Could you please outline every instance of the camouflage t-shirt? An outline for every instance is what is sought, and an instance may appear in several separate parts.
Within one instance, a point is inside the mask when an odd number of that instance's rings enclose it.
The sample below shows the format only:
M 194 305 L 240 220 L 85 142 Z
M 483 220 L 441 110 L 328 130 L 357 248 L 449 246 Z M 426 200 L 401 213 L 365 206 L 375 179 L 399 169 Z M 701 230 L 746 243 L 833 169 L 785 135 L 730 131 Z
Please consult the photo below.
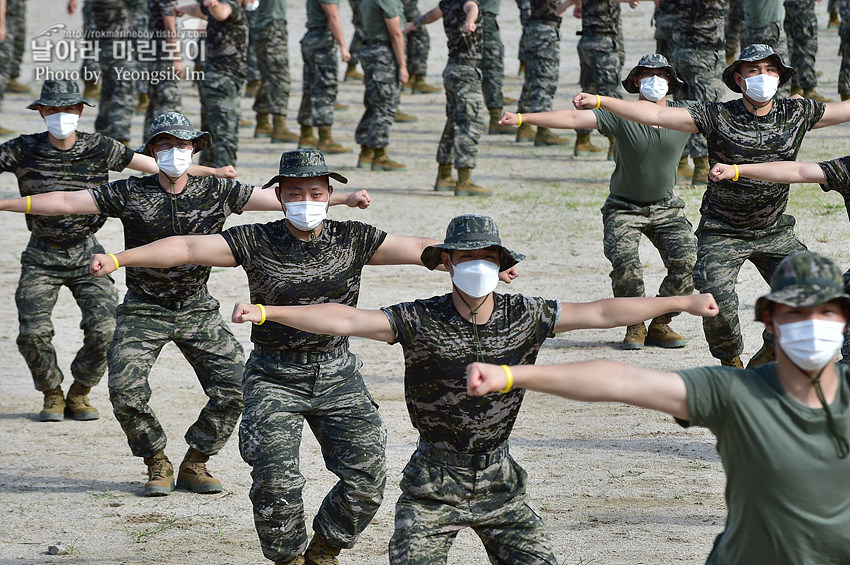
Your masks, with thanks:
M 222 234 L 238 264 L 242 265 L 247 275 L 252 303 L 272 305 L 301 305 L 323 303 L 339 303 L 351 306 L 357 306 L 362 270 L 385 240 L 386 232 L 360 222 L 325 220 L 319 237 L 311 242 L 299 240 L 290 233 L 284 219 L 269 223 L 234 226 Z M 267 322 L 262 325 L 252 325 L 251 340 L 257 345 L 288 352 L 322 353 L 347 345 L 348 337 L 317 335 L 272 322 Z
M 726 16 L 728 9 L 728 0 L 680 0 L 679 5 L 679 24 L 672 29 L 672 40 L 674 45 L 685 47 L 716 50 L 725 47 L 725 30 Z
M 97 133 L 77 132 L 75 144 L 65 152 L 50 145 L 47 132 L 36 134 L 20 136 L 0 145 L 0 171 L 12 172 L 17 176 L 20 194 L 24 196 L 56 191 L 72 191 L 83 190 L 108 182 L 108 170 L 122 171 L 133 159 L 133 151 L 117 141 Z M 36 216 L 26 215 L 26 225 L 36 238 L 45 242 L 65 245 L 82 240 L 96 232 L 106 222 L 106 216 L 98 215 Z
M 557 15 L 557 8 L 560 3 L 558 0 L 530 0 L 530 19 L 535 20 L 552 21 L 560 24 L 562 18 Z
M 465 453 L 482 453 L 495 450 L 507 440 L 513 426 L 524 395 L 524 389 L 515 389 L 505 394 L 471 398 L 467 393 L 465 371 L 467 364 L 476 361 L 475 341 L 471 323 L 460 315 L 453 304 L 451 294 L 382 308 L 396 335 L 396 341 L 403 346 L 405 361 L 405 397 L 411 421 L 425 441 L 439 448 Z M 494 311 L 488 323 L 477 325 L 484 362 L 496 364 L 534 364 L 542 342 L 553 335 L 560 316 L 560 303 L 552 300 L 494 293 Z
M 148 0 L 149 20 L 149 29 L 152 31 L 164 31 L 164 25 L 162 20 L 163 16 L 174 16 L 174 10 L 178 5 L 177 0 Z M 157 40 L 161 40 L 161 37 L 153 37 Z
M 473 0 L 440 0 L 439 5 L 442 15 L 445 33 L 447 38 L 448 54 L 450 59 L 470 60 L 481 61 L 483 49 L 483 36 L 480 24 L 481 18 L 480 11 L 476 22 L 477 26 L 475 31 L 470 33 L 463 33 L 461 29 L 466 20 L 466 14 L 463 7 L 465 3 Z
M 206 51 L 205 70 L 216 71 L 238 79 L 244 79 L 246 75 L 248 39 L 248 25 L 245 13 L 241 6 L 232 0 L 219 0 L 219 4 L 229 4 L 232 10 L 230 16 L 223 21 L 219 21 L 210 14 L 209 8 L 202 3 L 199 4 L 202 12 L 207 16 L 208 22 L 206 30 Z
M 820 185 L 823 191 L 826 192 L 834 190 L 840 193 L 843 197 L 849 218 L 850 218 L 850 156 L 845 156 L 830 160 L 818 163 L 826 179 L 826 183 Z
M 582 0 L 582 31 L 597 34 L 609 34 L 618 35 L 621 25 L 621 12 L 620 3 L 612 0 Z
M 203 235 L 220 233 L 229 214 L 240 214 L 251 196 L 253 186 L 229 179 L 189 176 L 184 190 L 178 194 L 167 193 L 161 186 L 157 174 L 139 178 L 131 178 L 102 185 L 89 190 L 100 210 L 108 216 L 119 218 L 123 224 L 126 249 L 134 248 L 173 235 Z M 127 269 L 126 280 L 128 289 L 141 295 L 169 300 L 184 300 L 202 290 L 209 276 L 210 267 L 198 265 L 180 265 L 168 268 L 150 268 L 132 267 Z
M 746 109 L 742 99 L 725 102 L 695 104 L 687 109 L 696 126 L 707 138 L 710 163 L 744 164 L 794 160 L 805 135 L 823 116 L 825 104 L 811 100 L 775 98 L 770 112 L 764 116 L 756 116 Z M 723 222 L 737 229 L 760 229 L 773 226 L 786 209 L 790 185 L 742 178 L 734 182 L 730 180 L 709 183 L 702 201 L 701 214 Z

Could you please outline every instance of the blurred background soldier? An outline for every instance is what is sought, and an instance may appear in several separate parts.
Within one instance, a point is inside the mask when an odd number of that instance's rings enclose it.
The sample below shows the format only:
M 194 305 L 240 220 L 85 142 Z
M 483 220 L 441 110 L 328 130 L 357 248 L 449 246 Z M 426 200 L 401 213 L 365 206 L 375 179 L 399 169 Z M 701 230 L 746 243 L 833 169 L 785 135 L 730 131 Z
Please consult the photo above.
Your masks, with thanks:
M 756 44 L 764 44 L 770 46 L 777 55 L 784 61 L 788 60 L 787 38 L 784 29 L 785 12 L 783 0 L 741 0 L 744 17 L 740 42 L 742 48 Z M 778 97 L 788 97 L 790 93 L 790 81 L 782 86 L 778 92 Z
M 407 66 L 410 76 L 409 84 L 412 94 L 440 92 L 440 88 L 426 83 L 425 79 L 427 71 L 427 61 L 430 48 L 430 37 L 426 28 L 420 27 L 406 32 Z M 411 22 L 421 15 L 418 7 L 417 0 L 403 0 L 404 12 L 404 21 Z
M 184 73 L 183 65 L 177 49 L 178 39 L 176 24 L 177 0 L 148 0 L 149 18 L 149 39 L 153 60 L 148 62 L 148 69 L 161 77 L 168 76 L 173 68 L 173 73 L 182 77 Z M 178 79 L 169 79 L 165 78 L 156 83 L 152 80 L 148 84 L 148 95 L 149 101 L 146 111 L 143 132 L 143 140 L 147 141 L 147 135 L 155 118 L 170 111 L 180 112 L 181 102 Z
M 30 91 L 30 87 L 22 83 L 18 80 L 21 74 L 21 65 L 26 44 L 26 0 L 7 0 L 7 15 L 6 19 L 7 35 L 12 28 L 13 40 L 12 54 L 9 69 L 10 79 L 6 89 L 8 92 L 19 93 L 26 93 Z
M 355 30 L 352 36 L 349 46 L 349 51 L 351 55 L 344 77 L 344 81 L 353 80 L 362 80 L 365 76 L 358 72 L 356 68 L 360 60 L 364 37 L 362 16 L 361 9 L 362 0 L 348 0 L 352 11 L 352 24 Z
M 791 82 L 791 94 L 800 94 L 804 97 L 822 102 L 832 102 L 831 98 L 824 97 L 815 90 L 817 79 L 815 64 L 818 48 L 818 24 L 815 9 L 815 0 L 785 0 L 785 14 L 784 27 L 788 40 L 790 63 L 795 70 Z

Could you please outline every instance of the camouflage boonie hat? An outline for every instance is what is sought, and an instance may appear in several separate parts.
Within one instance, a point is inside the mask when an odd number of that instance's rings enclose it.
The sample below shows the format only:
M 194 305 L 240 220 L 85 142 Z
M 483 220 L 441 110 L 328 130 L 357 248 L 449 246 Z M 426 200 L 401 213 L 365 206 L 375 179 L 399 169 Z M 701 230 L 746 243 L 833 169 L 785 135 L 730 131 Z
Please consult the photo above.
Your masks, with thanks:
M 781 58 L 770 46 L 763 44 L 752 44 L 742 50 L 738 58 L 723 71 L 722 78 L 724 83 L 734 92 L 741 93 L 742 91 L 734 79 L 734 73 L 739 72 L 740 68 L 742 62 L 754 62 L 773 57 L 776 59 L 780 69 L 779 82 L 780 87 L 789 80 L 793 73 L 793 68 L 785 65 Z
M 420 257 L 424 266 L 432 270 L 442 263 L 441 252 L 445 250 L 463 250 L 482 249 L 496 245 L 500 250 L 500 271 L 507 270 L 526 257 L 502 246 L 497 226 L 493 219 L 487 216 L 470 214 L 455 217 L 450 222 L 447 228 L 444 244 L 436 244 L 425 248 Z
M 639 61 L 638 65 L 633 68 L 621 84 L 626 91 L 633 94 L 639 93 L 639 88 L 635 83 L 634 79 L 639 73 L 641 68 L 652 69 L 665 69 L 669 76 L 668 87 L 668 93 L 674 93 L 683 85 L 682 81 L 678 78 L 676 71 L 663 55 L 656 53 L 652 53 L 643 56 Z
M 771 302 L 794 307 L 810 307 L 826 303 L 837 298 L 841 298 L 846 308 L 850 309 L 850 295 L 846 294 L 841 270 L 829 259 L 809 251 L 801 251 L 784 258 L 777 266 L 772 275 L 770 293 L 759 298 L 755 306 L 755 321 L 762 321 L 762 314 Z
M 198 131 L 194 130 L 188 118 L 182 114 L 177 112 L 167 112 L 155 118 L 152 123 L 150 135 L 144 145 L 140 152 L 151 156 L 150 145 L 155 138 L 161 134 L 168 134 L 183 140 L 190 140 L 195 142 L 195 152 L 199 152 L 203 150 L 208 149 L 212 146 L 212 138 L 210 133 L 205 131 Z
M 282 153 L 280 160 L 279 173 L 265 184 L 263 188 L 278 184 L 282 178 L 307 178 L 328 176 L 342 183 L 347 183 L 348 179 L 338 173 L 329 170 L 325 162 L 323 153 L 316 149 L 298 149 Z
M 82 97 L 77 82 L 72 80 L 45 80 L 42 86 L 40 98 L 27 106 L 28 109 L 37 110 L 39 106 L 57 107 L 74 105 L 82 103 L 92 107 L 95 106 L 87 99 Z

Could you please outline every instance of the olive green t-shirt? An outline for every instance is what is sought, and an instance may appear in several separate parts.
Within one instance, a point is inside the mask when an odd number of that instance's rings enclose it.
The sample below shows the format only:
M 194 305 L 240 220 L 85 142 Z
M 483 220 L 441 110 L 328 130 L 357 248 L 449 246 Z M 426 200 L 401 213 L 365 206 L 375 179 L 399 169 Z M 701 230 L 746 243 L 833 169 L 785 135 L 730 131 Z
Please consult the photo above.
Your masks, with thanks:
M 840 458 L 823 409 L 803 406 L 790 397 L 778 381 L 774 362 L 751 370 L 742 370 L 725 367 L 706 367 L 679 372 L 687 387 L 690 424 L 709 428 L 717 439 L 717 447 L 727 478 L 725 497 L 728 513 L 724 530 L 717 538 L 707 561 L 708 565 L 764 564 L 777 565 L 836 565 L 850 563 L 850 457 Z M 839 391 L 830 408 L 837 425 L 850 434 L 850 367 L 838 364 Z
M 339 0 L 307 0 L 306 4 L 307 14 L 307 20 L 305 25 L 309 29 L 327 29 L 328 20 L 320 4 L 332 4 L 339 7 Z
M 362 0 L 360 8 L 363 25 L 364 39 L 371 41 L 384 41 L 389 42 L 389 35 L 385 20 L 396 17 L 400 17 L 400 24 L 403 30 L 404 23 L 403 6 L 401 0 Z
M 276 20 L 281 20 L 286 21 L 287 16 L 286 5 L 286 0 L 262 0 L 257 8 L 255 12 L 253 25 L 257 28 L 262 28 L 271 24 Z
M 655 202 L 664 198 L 672 191 L 676 183 L 676 173 L 679 160 L 691 134 L 683 132 L 639 124 L 617 116 L 603 109 L 594 109 L 600 133 L 613 138 L 615 146 L 615 167 L 609 186 L 611 194 L 634 202 L 643 203 Z M 667 105 L 673 107 L 686 107 L 692 105 L 691 101 L 668 101 Z
M 744 22 L 745 26 L 751 28 L 759 28 L 767 26 L 774 23 L 779 23 L 781 26 L 785 19 L 784 0 L 743 0 Z

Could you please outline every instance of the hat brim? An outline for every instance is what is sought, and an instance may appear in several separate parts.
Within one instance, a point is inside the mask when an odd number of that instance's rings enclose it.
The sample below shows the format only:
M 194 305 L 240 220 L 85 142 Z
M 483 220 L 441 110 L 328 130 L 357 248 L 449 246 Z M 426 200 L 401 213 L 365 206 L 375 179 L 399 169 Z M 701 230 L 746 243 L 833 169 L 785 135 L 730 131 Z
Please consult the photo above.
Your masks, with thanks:
M 525 258 L 525 256 L 496 243 L 483 241 L 468 241 L 461 242 L 437 244 L 426 247 L 422 252 L 420 258 L 424 266 L 430 270 L 433 270 L 442 263 L 441 253 L 444 251 L 457 250 L 465 250 L 484 249 L 490 247 L 496 247 L 500 249 L 500 272 L 504 271 L 512 267 Z
M 348 179 L 340 174 L 332 171 L 325 171 L 327 172 L 317 173 L 291 174 L 279 174 L 275 176 L 262 186 L 262 188 L 267 188 L 279 184 L 282 179 L 291 178 L 311 178 L 327 176 L 341 183 L 346 184 L 348 183 Z
M 83 104 L 92 107 L 96 106 L 92 102 L 85 98 L 79 97 L 80 98 L 68 99 L 40 99 L 33 102 L 27 106 L 27 109 L 34 110 L 38 110 L 38 106 L 52 107 L 73 106 L 79 104 Z
M 141 153 L 146 155 L 153 156 L 150 147 L 154 139 L 160 135 L 166 134 L 171 135 L 179 139 L 193 141 L 195 145 L 195 153 L 212 148 L 212 138 L 210 133 L 205 131 L 195 131 L 175 129 L 176 130 L 166 130 L 160 131 L 149 137 L 145 144 Z
M 757 299 L 755 306 L 755 321 L 762 321 L 764 311 L 767 310 L 771 303 L 777 303 L 792 307 L 802 308 L 815 306 L 829 302 L 836 299 L 841 299 L 844 307 L 850 311 L 850 295 L 833 288 L 825 287 L 815 290 L 807 294 L 804 300 L 799 300 L 799 291 L 792 286 L 763 296 Z
M 635 83 L 635 78 L 642 69 L 662 69 L 666 70 L 669 76 L 668 85 L 668 93 L 673 94 L 679 90 L 683 86 L 683 82 L 679 78 L 674 68 L 669 65 L 656 67 L 644 65 L 638 65 L 633 68 L 621 83 L 624 89 L 631 94 L 639 94 L 639 88 Z
M 785 65 L 780 56 L 775 53 L 762 58 L 753 60 L 745 59 L 738 59 L 724 69 L 722 76 L 722 80 L 727 87 L 734 92 L 738 93 L 742 93 L 740 86 L 734 81 L 734 74 L 739 71 L 740 67 L 743 62 L 754 62 L 770 58 L 775 58 L 780 68 L 779 86 L 783 85 L 791 79 L 794 71 L 793 67 Z

